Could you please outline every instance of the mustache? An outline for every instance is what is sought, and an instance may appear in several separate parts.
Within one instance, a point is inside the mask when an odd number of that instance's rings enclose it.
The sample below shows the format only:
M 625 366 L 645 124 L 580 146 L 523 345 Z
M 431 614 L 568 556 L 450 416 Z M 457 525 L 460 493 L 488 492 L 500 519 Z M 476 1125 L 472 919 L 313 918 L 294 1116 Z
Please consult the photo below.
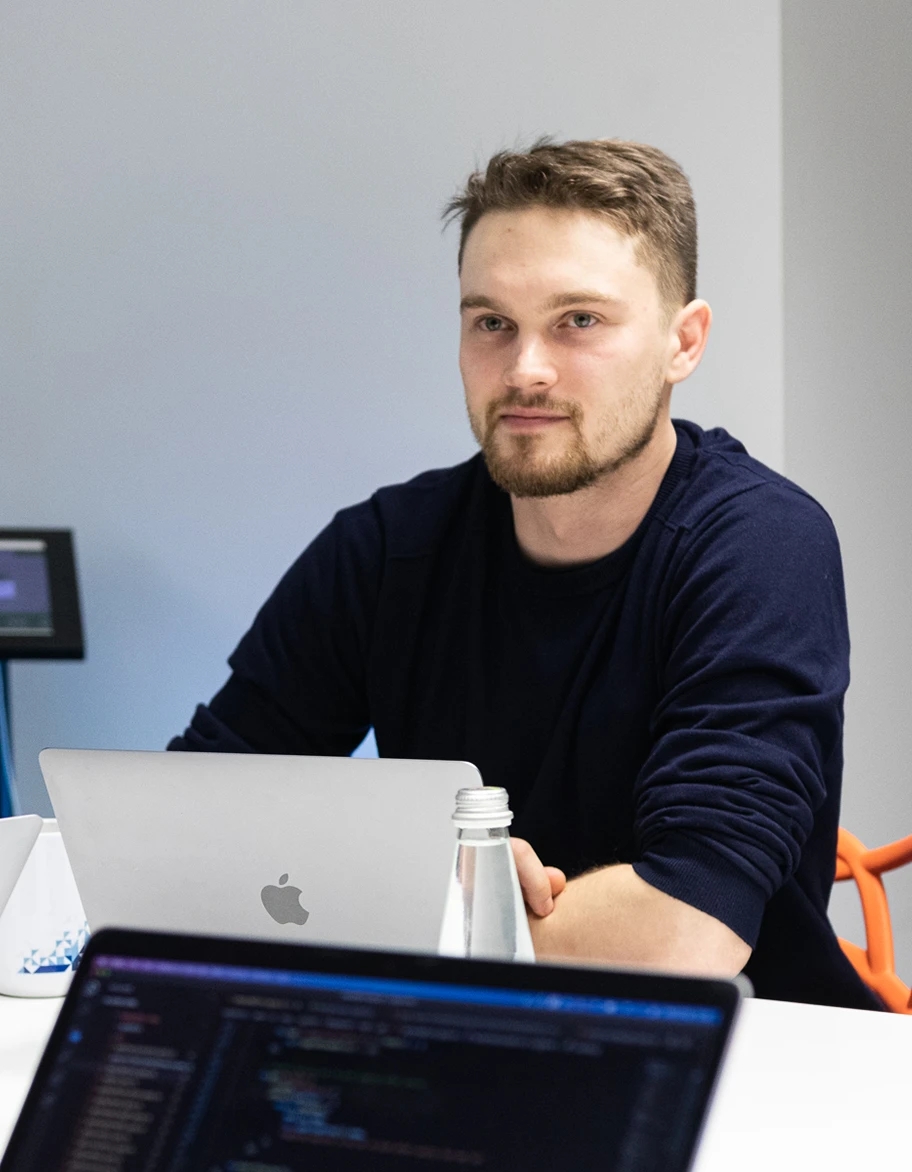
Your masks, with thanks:
M 567 415 L 572 421 L 577 422 L 581 419 L 582 410 L 578 403 L 568 400 L 557 399 L 548 392 L 538 392 L 526 395 L 514 390 L 489 402 L 486 413 L 488 422 L 492 423 L 505 409 L 516 408 L 531 410 L 540 410 Z

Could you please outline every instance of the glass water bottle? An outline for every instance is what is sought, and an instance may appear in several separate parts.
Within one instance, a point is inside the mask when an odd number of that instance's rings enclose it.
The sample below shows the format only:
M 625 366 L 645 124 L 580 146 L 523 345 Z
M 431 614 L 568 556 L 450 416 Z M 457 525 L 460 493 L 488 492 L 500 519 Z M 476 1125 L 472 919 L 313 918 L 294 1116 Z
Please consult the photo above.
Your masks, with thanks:
M 525 907 L 507 830 L 514 816 L 509 808 L 507 791 L 501 787 L 462 788 L 456 795 L 456 808 L 452 817 L 457 829 L 455 860 L 450 879 L 438 949 L 441 955 L 533 962 L 535 958 Z

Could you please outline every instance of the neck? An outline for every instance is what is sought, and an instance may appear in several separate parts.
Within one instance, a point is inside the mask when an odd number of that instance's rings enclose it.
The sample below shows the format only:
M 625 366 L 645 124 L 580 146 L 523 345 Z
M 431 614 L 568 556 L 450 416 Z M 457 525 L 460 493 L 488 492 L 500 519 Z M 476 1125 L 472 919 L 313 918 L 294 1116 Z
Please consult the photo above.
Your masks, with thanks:
M 539 498 L 511 498 L 516 537 L 523 554 L 541 566 L 568 566 L 595 561 L 619 548 L 634 532 L 649 510 L 674 455 L 677 439 L 671 420 L 666 416 L 659 424 L 647 447 L 633 459 L 613 471 L 607 472 L 589 487 L 564 495 Z

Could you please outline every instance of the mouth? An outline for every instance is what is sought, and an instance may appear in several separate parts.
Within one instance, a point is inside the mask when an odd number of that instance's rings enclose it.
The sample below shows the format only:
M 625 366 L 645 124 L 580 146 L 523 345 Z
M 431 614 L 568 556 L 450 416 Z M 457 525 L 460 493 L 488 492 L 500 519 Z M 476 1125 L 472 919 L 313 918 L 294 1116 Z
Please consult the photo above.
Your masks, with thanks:
M 532 410 L 511 409 L 499 415 L 498 422 L 506 427 L 509 431 L 518 432 L 533 432 L 545 430 L 569 421 L 567 416 Z

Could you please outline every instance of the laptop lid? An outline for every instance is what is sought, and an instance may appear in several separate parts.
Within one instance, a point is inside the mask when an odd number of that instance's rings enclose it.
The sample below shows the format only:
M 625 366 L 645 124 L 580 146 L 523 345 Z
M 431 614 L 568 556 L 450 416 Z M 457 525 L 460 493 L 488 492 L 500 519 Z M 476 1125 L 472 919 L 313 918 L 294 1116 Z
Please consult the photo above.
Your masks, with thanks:
M 0 915 L 4 909 L 40 831 L 42 826 L 42 818 L 37 815 L 21 815 L 0 819 Z
M 308 1168 L 355 1170 L 455 1167 L 532 1172 L 682 1172 L 689 1167 L 740 995 L 733 983 L 572 968 L 108 931 L 93 936 L 58 1020 L 2 1163 L 0 1172 L 70 1171 L 279 1172 Z
M 458 788 L 482 784 L 475 766 L 461 762 L 186 753 L 47 750 L 38 758 L 91 930 L 113 925 L 158 930 L 436 951 L 456 835 L 451 818 Z

